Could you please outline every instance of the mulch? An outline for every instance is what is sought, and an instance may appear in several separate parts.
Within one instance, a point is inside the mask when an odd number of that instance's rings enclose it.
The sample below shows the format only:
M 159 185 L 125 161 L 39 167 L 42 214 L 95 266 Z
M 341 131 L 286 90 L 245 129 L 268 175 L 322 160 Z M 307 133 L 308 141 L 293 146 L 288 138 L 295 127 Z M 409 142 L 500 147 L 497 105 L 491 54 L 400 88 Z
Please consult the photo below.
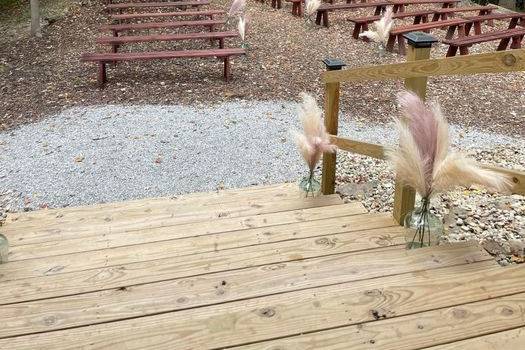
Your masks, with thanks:
M 238 98 L 264 100 L 295 100 L 300 92 L 308 91 L 322 97 L 323 87 L 319 76 L 325 69 L 321 60 L 327 57 L 343 59 L 350 68 L 385 63 L 403 62 L 405 58 L 396 54 L 389 54 L 379 60 L 375 44 L 351 39 L 353 25 L 346 18 L 368 12 L 341 12 L 330 16 L 331 28 L 321 28 L 291 15 L 290 3 L 284 2 L 284 9 L 274 10 L 267 4 L 261 4 L 252 0 L 248 2 L 249 27 L 247 35 L 249 45 L 248 56 L 233 60 L 233 79 L 229 84 L 222 81 L 222 62 L 211 59 L 178 60 L 122 63 L 108 69 L 109 84 L 103 90 L 96 88 L 96 65 L 78 62 L 82 53 L 106 50 L 95 45 L 99 25 L 109 23 L 101 1 L 85 1 L 72 4 L 68 13 L 45 28 L 43 39 L 28 38 L 26 26 L 22 26 L 16 34 L 0 37 L 0 129 L 9 129 L 24 123 L 33 122 L 73 106 L 112 104 L 171 104 L 206 105 Z M 452 123 L 515 136 L 525 136 L 525 72 L 493 75 L 481 75 L 469 77 L 442 77 L 430 79 L 428 97 L 439 99 L 448 118 Z M 354 121 L 389 122 L 395 111 L 395 96 L 402 85 L 398 82 L 365 82 L 343 85 L 341 106 Z M 208 41 L 191 43 L 185 42 L 156 44 L 157 49 L 210 47 Z M 488 43 L 472 47 L 472 53 L 493 52 L 497 43 Z M 432 57 L 445 57 L 446 46 L 439 45 L 432 50 Z M 215 0 L 210 8 L 228 8 L 229 0 Z M 444 37 L 444 31 L 436 30 L 431 33 L 438 37 Z M 227 45 L 240 46 L 240 40 L 234 39 Z M 228 29 L 236 29 L 236 22 L 232 21 L 227 25 Z M 140 44 L 137 50 L 147 47 Z

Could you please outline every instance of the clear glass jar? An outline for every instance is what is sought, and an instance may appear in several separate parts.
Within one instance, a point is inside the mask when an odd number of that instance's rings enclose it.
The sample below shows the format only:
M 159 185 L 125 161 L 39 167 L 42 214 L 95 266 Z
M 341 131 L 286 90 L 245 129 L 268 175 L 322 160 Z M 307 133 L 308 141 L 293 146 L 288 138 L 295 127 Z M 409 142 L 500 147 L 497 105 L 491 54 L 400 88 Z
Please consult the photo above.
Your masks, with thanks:
M 8 259 L 8 251 L 9 247 L 7 238 L 4 235 L 0 234 L 0 264 L 5 263 L 7 263 Z
M 319 193 L 321 186 L 320 182 L 311 174 L 311 175 L 303 177 L 300 181 L 299 183 L 299 187 L 305 192 L 307 197 L 311 194 L 313 198 L 314 197 Z
M 405 235 L 406 241 L 406 249 L 412 249 L 433 246 L 437 245 L 439 243 L 444 231 L 444 227 L 440 218 L 430 212 L 430 202 L 428 198 L 422 198 L 420 205 L 407 214 L 404 221 L 404 225 L 407 230 Z

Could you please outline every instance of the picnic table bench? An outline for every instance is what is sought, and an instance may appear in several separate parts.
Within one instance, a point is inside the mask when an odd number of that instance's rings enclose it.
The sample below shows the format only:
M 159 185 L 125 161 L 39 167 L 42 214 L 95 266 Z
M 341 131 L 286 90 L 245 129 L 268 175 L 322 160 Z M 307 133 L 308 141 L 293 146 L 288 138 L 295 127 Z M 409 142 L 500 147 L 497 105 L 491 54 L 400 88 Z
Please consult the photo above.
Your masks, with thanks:
M 328 12 L 332 11 L 351 10 L 371 7 L 375 7 L 374 15 L 380 15 L 382 10 L 387 6 L 390 5 L 390 1 L 372 1 L 374 2 L 352 3 L 323 4 L 319 7 L 317 11 L 316 20 L 316 24 L 320 25 L 322 21 L 322 26 L 328 27 L 329 25 Z
M 167 51 L 146 52 L 126 53 L 95 53 L 82 55 L 81 61 L 86 62 L 98 62 L 98 76 L 97 81 L 99 86 L 103 87 L 107 80 L 106 65 L 117 61 L 134 61 L 183 58 L 200 58 L 213 57 L 222 58 L 224 62 L 224 69 L 223 76 L 225 81 L 229 81 L 231 76 L 230 67 L 230 58 L 233 56 L 245 55 L 245 50 L 241 48 L 221 48 L 217 49 L 195 50 Z
M 511 40 L 510 49 L 517 49 L 521 48 L 521 43 L 525 35 L 525 28 L 514 28 L 512 29 L 508 29 L 493 31 L 481 34 L 456 38 L 457 39 L 445 39 L 441 42 L 450 45 L 446 55 L 448 57 L 455 56 L 459 48 L 461 56 L 468 54 L 468 47 L 478 43 L 500 40 L 500 42 L 496 50 L 501 51 L 506 50 Z
M 304 0 L 286 0 L 286 1 L 291 3 L 292 5 L 292 15 L 300 17 L 303 15 L 302 4 L 306 1 Z M 334 0 L 323 0 L 323 2 L 331 4 L 333 4 Z M 280 5 L 281 0 L 276 0 L 280 3 L 278 8 L 281 8 Z M 364 2 L 367 0 L 362 0 L 360 1 Z M 347 0 L 348 3 L 351 0 Z M 272 4 L 274 0 L 272 0 Z
M 118 22 L 123 21 L 137 19 L 152 18 L 175 17 L 184 17 L 201 16 L 209 19 L 213 19 L 215 15 L 224 15 L 226 11 L 222 10 L 206 10 L 202 11 L 187 11 L 165 12 L 141 13 L 131 13 L 111 15 L 111 19 Z
M 113 10 L 117 10 L 121 13 L 123 9 L 130 9 L 165 8 L 181 8 L 202 6 L 210 4 L 210 0 L 192 0 L 190 1 L 176 1 L 154 2 L 142 2 L 120 3 L 110 4 L 106 5 L 106 9 L 111 12 Z
M 465 31 L 467 36 L 469 35 L 471 28 L 474 27 L 474 31 L 476 35 L 481 34 L 481 23 L 487 20 L 503 20 L 510 19 L 508 29 L 515 28 L 518 24 L 525 25 L 525 13 L 508 12 L 506 13 L 500 13 L 481 16 L 474 16 L 466 17 L 464 18 L 470 22 L 466 24 Z
M 405 7 L 408 5 L 435 4 L 441 4 L 443 8 L 450 8 L 456 6 L 454 5 L 462 0 L 388 0 L 391 5 L 393 5 L 393 13 L 401 12 L 405 11 Z
M 361 32 L 368 30 L 368 25 L 373 22 L 380 20 L 381 16 L 377 15 L 375 16 L 368 16 L 364 17 L 348 18 L 348 22 L 349 21 L 354 23 L 353 38 L 358 39 Z M 428 22 L 428 17 L 435 12 L 432 10 L 419 10 L 421 11 L 405 12 L 400 12 L 393 14 L 393 19 L 400 19 L 410 17 L 414 17 L 414 21 L 413 24 L 418 24 L 422 22 L 424 23 Z
M 148 30 L 151 29 L 163 29 L 170 28 L 202 26 L 209 27 L 209 32 L 213 31 L 215 26 L 220 25 L 224 25 L 227 21 L 223 19 L 218 20 L 207 20 L 185 21 L 161 22 L 138 23 L 126 24 L 116 24 L 101 26 L 100 29 L 102 31 L 112 31 L 114 36 L 118 36 L 118 33 L 122 31 Z
M 464 19 L 448 19 L 450 20 L 439 21 L 410 25 L 400 26 L 392 29 L 385 49 L 392 53 L 396 39 L 398 40 L 399 53 L 404 55 L 406 51 L 404 34 L 416 31 L 428 31 L 435 28 L 448 27 L 446 38 L 448 39 L 452 38 L 457 28 L 459 37 L 465 36 L 465 24 L 469 22 Z
M 450 7 L 438 9 L 435 9 L 432 21 L 443 20 L 448 19 L 448 16 L 457 13 L 469 12 L 474 11 L 479 11 L 479 16 L 491 14 L 493 13 L 491 12 L 499 7 L 492 5 L 486 5 L 484 6 L 480 6 L 458 7 Z
M 219 48 L 224 48 L 224 39 L 229 38 L 238 37 L 238 31 L 226 31 L 224 32 L 198 32 L 175 34 L 142 35 L 138 36 L 124 36 L 116 37 L 112 36 L 100 37 L 96 39 L 96 43 L 111 45 L 113 54 L 117 52 L 119 46 L 124 44 L 144 42 L 172 41 L 193 40 L 217 40 L 219 43 Z

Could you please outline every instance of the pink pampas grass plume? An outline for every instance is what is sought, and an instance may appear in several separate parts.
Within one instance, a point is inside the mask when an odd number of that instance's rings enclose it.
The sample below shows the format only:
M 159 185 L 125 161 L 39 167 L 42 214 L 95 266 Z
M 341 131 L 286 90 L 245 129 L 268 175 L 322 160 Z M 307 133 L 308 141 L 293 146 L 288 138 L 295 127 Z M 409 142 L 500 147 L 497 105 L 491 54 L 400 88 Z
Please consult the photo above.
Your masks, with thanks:
M 452 189 L 459 185 L 467 187 L 476 184 L 498 191 L 506 191 L 511 188 L 512 183 L 509 177 L 500 173 L 484 168 L 475 162 L 456 152 L 449 152 L 449 138 L 448 125 L 437 103 L 428 108 L 418 96 L 411 92 L 406 91 L 398 95 L 398 99 L 404 114 L 404 119 L 395 118 L 395 123 L 399 133 L 399 149 L 387 151 L 387 157 L 393 165 L 399 179 L 412 187 L 423 197 L 428 197 L 435 193 Z
M 327 133 L 321 118 L 322 112 L 315 100 L 311 95 L 302 92 L 302 102 L 298 110 L 303 128 L 303 133 L 293 131 L 296 144 L 311 173 L 312 174 L 323 153 L 332 153 L 336 151 L 337 147 L 330 142 L 329 134 Z
M 233 0 L 233 1 L 228 12 L 228 16 L 241 15 L 243 12 L 246 5 L 246 0 Z

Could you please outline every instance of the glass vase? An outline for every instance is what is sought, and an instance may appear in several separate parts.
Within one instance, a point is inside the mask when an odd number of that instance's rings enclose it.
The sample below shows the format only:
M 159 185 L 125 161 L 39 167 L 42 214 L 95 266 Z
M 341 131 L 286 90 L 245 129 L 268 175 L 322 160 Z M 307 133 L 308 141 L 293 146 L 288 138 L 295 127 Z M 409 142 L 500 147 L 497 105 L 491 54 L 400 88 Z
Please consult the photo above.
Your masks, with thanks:
M 380 59 L 384 58 L 386 50 L 385 44 L 381 42 L 382 43 L 378 43 L 378 55 L 379 59 Z
M 8 259 L 8 248 L 9 248 L 7 239 L 4 235 L 0 234 L 0 264 L 5 263 L 7 263 Z
M 319 193 L 321 185 L 319 181 L 314 177 L 313 173 L 309 175 L 302 178 L 299 183 L 299 188 L 300 186 L 301 190 L 305 192 L 307 198 L 311 193 L 312 197 L 314 197 Z
M 430 200 L 427 198 L 422 198 L 420 205 L 412 210 L 405 216 L 404 225 L 407 230 L 405 235 L 406 241 L 406 249 L 412 249 L 433 246 L 438 244 L 444 231 L 444 228 L 440 218 L 430 212 Z

